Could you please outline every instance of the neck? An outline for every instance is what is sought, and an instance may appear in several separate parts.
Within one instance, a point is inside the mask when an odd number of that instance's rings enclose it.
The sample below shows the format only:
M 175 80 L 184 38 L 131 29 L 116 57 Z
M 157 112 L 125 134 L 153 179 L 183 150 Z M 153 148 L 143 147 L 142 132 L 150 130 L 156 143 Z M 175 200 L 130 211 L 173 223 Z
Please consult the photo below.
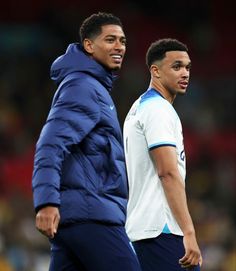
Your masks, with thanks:
M 163 85 L 158 82 L 151 80 L 150 85 L 149 87 L 154 89 L 158 91 L 164 98 L 172 104 L 173 104 L 174 100 L 176 96 L 176 94 L 174 95 L 169 92 Z

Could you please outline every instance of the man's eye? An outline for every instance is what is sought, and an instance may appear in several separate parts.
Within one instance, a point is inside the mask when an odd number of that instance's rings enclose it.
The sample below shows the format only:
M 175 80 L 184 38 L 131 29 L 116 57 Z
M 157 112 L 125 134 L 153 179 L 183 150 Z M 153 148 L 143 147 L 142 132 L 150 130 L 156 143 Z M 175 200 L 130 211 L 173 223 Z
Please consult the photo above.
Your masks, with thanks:
M 174 70 L 179 70 L 180 68 L 180 66 L 178 65 L 176 65 L 174 66 L 173 67 Z
M 110 38 L 105 40 L 108 42 L 111 43 L 115 40 L 111 38 Z

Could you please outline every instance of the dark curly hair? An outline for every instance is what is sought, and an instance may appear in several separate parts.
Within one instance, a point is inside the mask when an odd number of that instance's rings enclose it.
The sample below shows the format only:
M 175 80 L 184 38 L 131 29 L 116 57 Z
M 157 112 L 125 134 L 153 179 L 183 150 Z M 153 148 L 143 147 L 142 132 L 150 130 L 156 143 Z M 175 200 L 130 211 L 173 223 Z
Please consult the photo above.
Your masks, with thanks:
M 165 56 L 165 53 L 169 51 L 184 51 L 188 52 L 188 49 L 186 45 L 176 39 L 166 38 L 155 41 L 151 44 L 147 51 L 146 56 L 146 63 L 149 68 L 154 62 L 158 60 L 162 60 Z
M 81 44 L 86 38 L 91 39 L 95 38 L 97 36 L 101 33 L 102 29 L 101 28 L 102 26 L 112 24 L 121 26 L 122 29 L 123 27 L 123 26 L 119 18 L 110 13 L 101 12 L 97 12 L 99 13 L 93 14 L 84 20 L 81 26 L 79 32 L 80 40 Z

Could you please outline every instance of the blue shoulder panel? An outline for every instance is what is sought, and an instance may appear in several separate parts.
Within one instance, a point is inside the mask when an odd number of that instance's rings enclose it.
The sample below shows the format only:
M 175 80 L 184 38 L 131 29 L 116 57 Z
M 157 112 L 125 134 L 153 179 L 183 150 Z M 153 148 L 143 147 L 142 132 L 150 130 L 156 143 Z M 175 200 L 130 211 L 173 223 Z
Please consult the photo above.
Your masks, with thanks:
M 161 97 L 164 98 L 158 91 L 152 88 L 148 89 L 141 97 L 140 104 L 147 101 L 148 100 L 155 98 Z

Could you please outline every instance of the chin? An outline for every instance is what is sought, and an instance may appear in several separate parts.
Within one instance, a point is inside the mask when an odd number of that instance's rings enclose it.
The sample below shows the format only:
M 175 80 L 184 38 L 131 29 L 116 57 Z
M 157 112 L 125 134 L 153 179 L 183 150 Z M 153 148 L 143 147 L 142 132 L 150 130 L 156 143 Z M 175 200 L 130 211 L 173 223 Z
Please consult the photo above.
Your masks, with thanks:
M 182 95 L 186 94 L 187 90 L 188 89 L 182 89 L 177 92 L 179 93 L 177 94 Z
M 111 70 L 116 71 L 120 70 L 121 68 L 120 64 L 119 66 L 116 66 L 110 67 Z
M 103 67 L 108 71 L 116 71 L 120 70 L 121 66 L 122 65 L 117 66 L 119 65 L 106 65 L 102 64 Z

